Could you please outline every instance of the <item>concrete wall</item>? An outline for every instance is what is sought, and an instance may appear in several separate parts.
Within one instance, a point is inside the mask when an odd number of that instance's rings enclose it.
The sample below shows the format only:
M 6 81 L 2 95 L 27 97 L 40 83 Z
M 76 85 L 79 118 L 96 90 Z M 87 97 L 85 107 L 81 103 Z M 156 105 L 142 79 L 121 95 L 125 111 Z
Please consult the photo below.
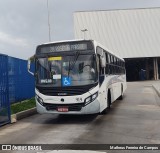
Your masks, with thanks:
M 86 39 L 93 39 L 99 42 L 108 48 L 115 53 L 124 58 L 155 57 L 160 57 L 160 8 L 150 8 L 146 9 L 142 9 L 120 10 L 99 11 L 83 12 L 74 12 L 74 22 L 75 38 L 79 39 L 84 38 L 84 33 L 80 30 L 87 29 L 85 35 Z

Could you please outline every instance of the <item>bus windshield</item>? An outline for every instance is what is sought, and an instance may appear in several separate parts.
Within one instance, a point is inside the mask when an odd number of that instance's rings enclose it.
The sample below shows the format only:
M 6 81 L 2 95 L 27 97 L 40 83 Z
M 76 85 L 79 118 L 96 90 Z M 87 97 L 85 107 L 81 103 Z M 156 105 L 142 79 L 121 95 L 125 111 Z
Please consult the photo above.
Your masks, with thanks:
M 98 76 L 96 65 L 96 56 L 92 54 L 89 55 L 88 53 L 87 55 L 76 53 L 78 54 L 72 55 L 58 56 L 54 56 L 43 58 L 38 58 L 37 61 L 37 83 L 40 84 L 49 84 L 54 86 L 52 87 L 60 87 L 75 86 L 79 86 L 91 84 L 97 82 Z

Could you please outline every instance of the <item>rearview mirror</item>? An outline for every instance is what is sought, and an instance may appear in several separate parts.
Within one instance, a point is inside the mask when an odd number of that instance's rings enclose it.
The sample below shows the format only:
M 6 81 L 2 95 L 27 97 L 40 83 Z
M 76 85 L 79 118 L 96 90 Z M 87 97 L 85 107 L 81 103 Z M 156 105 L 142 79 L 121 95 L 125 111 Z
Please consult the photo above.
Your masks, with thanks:
M 31 63 L 32 62 L 33 62 L 35 58 L 34 55 L 28 59 L 28 61 L 27 68 L 29 73 L 34 76 L 34 73 L 30 71 Z
M 102 68 L 106 67 L 106 57 L 104 52 L 102 48 L 98 47 L 97 50 L 97 54 L 100 55 L 100 63 Z
M 100 56 L 100 59 L 101 67 L 104 68 L 106 67 L 106 57 L 104 56 Z

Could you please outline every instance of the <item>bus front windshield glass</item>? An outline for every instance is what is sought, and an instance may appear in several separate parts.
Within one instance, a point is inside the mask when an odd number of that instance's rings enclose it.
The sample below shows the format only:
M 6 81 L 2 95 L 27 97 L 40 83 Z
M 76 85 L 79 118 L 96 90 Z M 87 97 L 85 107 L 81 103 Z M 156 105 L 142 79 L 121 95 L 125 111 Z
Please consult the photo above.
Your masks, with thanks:
M 91 84 L 96 83 L 98 78 L 96 64 L 96 59 L 95 55 L 83 55 L 77 54 L 73 56 L 67 56 L 69 55 L 63 56 L 56 56 L 45 58 L 38 58 L 37 61 L 37 83 L 40 84 L 49 84 L 54 86 L 52 87 L 60 87 L 75 86 L 79 86 Z

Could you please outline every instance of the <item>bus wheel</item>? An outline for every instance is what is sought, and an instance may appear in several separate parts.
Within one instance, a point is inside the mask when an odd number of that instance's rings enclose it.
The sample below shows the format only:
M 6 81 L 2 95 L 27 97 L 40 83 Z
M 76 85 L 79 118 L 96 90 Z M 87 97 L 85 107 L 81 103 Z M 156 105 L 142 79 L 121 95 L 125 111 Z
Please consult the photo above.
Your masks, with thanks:
M 119 98 L 118 99 L 118 100 L 122 100 L 123 98 L 123 85 L 121 85 L 121 94 Z
M 110 109 L 111 101 L 111 94 L 109 89 L 107 97 L 107 108 L 106 108 L 99 114 L 103 115 L 107 114 L 107 110 Z
M 108 107 L 106 108 L 110 109 L 111 103 L 111 94 L 109 89 L 107 97 L 107 103 Z

